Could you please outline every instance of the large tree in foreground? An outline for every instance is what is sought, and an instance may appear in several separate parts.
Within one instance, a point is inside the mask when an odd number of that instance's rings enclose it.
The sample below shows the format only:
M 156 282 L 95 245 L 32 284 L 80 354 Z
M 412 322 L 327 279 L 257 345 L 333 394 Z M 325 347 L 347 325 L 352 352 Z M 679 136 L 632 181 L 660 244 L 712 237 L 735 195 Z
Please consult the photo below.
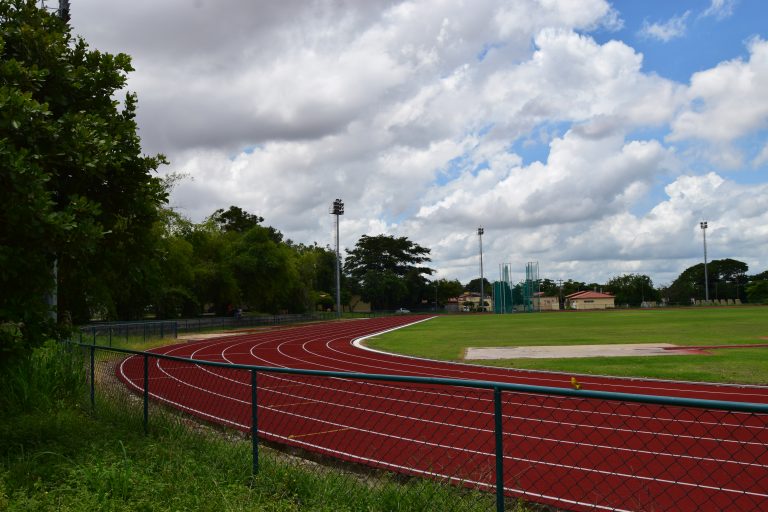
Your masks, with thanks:
M 359 292 L 364 300 L 370 302 L 375 309 L 392 309 L 402 305 L 413 307 L 419 305 L 422 299 L 429 296 L 428 285 L 425 276 L 433 273 L 433 269 L 420 265 L 431 260 L 429 256 L 430 250 L 411 241 L 406 237 L 395 237 L 381 234 L 376 236 L 363 235 L 352 250 L 347 250 L 348 255 L 343 267 L 351 279 L 354 289 Z
M 72 38 L 67 23 L 37 7 L 34 0 L 2 0 L 0 8 L 0 206 L 0 352 L 22 351 L 52 334 L 53 320 L 45 298 L 55 290 L 55 275 L 59 276 L 59 317 L 86 321 L 96 309 L 110 316 L 134 316 L 143 305 L 154 276 L 153 256 L 158 244 L 158 231 L 153 229 L 166 194 L 160 180 L 151 174 L 164 159 L 142 156 L 135 120 L 136 98 L 129 93 L 120 104 L 114 97 L 125 84 L 126 74 L 131 71 L 130 58 L 125 54 L 112 55 L 90 50 L 84 40 Z

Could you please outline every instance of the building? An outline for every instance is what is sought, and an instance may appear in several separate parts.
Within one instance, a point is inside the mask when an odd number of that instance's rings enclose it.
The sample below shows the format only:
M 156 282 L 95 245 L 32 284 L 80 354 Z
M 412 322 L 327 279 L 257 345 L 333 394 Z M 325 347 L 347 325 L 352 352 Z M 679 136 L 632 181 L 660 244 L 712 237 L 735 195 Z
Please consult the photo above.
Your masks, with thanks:
M 532 301 L 532 307 L 534 311 L 555 311 L 560 309 L 560 302 L 558 297 L 554 296 L 545 296 L 543 292 L 538 292 L 533 295 Z
M 566 309 L 582 310 L 609 309 L 615 308 L 615 299 L 614 295 L 593 291 L 580 291 L 566 296 Z
M 480 302 L 481 300 L 480 293 L 474 292 L 466 292 L 457 298 L 457 300 L 459 311 L 480 311 Z M 485 293 L 485 311 L 493 312 L 493 298 L 489 293 Z

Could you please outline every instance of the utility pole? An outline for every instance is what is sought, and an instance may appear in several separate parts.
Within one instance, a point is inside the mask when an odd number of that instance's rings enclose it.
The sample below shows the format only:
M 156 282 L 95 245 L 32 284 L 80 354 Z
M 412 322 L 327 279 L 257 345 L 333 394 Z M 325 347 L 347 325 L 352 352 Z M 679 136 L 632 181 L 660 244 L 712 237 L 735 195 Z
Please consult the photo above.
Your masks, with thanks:
M 483 265 L 482 248 L 482 236 L 484 233 L 484 227 L 478 227 L 477 233 L 479 237 L 480 257 L 480 288 L 481 298 L 480 307 L 480 311 L 485 312 L 484 285 Z
M 329 213 L 336 216 L 336 263 L 335 267 L 336 287 L 336 307 L 337 317 L 341 318 L 340 284 L 340 267 L 341 263 L 340 256 L 339 218 L 340 216 L 344 214 L 344 204 L 342 200 L 337 198 L 333 203 Z

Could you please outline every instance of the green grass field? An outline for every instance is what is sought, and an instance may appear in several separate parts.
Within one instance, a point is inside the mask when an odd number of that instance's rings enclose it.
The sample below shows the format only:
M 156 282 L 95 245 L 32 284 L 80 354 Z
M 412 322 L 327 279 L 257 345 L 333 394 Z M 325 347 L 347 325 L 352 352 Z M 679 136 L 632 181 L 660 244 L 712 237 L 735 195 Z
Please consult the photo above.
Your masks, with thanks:
M 463 315 L 443 316 L 371 339 L 366 343 L 371 347 L 387 351 L 444 360 L 461 361 L 466 347 L 492 347 L 632 343 L 670 343 L 689 346 L 712 345 L 768 344 L 768 307 L 744 307 L 723 308 L 691 308 L 669 309 L 494 315 Z M 678 355 L 647 357 L 615 357 L 560 359 L 524 359 L 483 361 L 478 364 L 530 369 L 554 370 L 578 373 L 735 383 L 768 384 L 768 348 L 709 349 L 709 355 Z

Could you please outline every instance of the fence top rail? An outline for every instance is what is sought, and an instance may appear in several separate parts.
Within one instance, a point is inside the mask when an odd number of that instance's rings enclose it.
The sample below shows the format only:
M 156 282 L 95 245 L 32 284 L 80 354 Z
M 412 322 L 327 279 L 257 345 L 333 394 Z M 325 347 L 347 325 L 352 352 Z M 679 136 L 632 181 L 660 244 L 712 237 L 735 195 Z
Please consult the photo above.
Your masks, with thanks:
M 237 322 L 239 320 L 232 316 L 200 316 L 202 317 L 171 319 L 147 319 L 131 321 L 96 321 L 77 326 L 77 329 L 87 331 L 96 328 L 102 328 L 111 327 L 115 328 L 124 327 L 132 327 L 146 325 L 155 325 L 162 324 L 171 325 L 176 324 L 183 325 L 189 323 L 201 322 L 203 323 L 207 322 L 211 323 L 225 321 Z M 245 316 L 239 319 L 242 322 L 250 320 L 297 319 L 318 317 L 323 316 L 318 314 L 300 314 L 259 315 Z
M 272 373 L 302 375 L 360 380 L 412 383 L 508 391 L 522 393 L 583 398 L 671 406 L 686 408 L 708 409 L 737 412 L 768 414 L 768 404 L 700 399 L 591 390 L 507 383 L 478 380 L 375 374 L 287 368 L 247 365 L 201 360 L 162 354 L 149 351 L 142 351 L 69 341 L 69 343 L 94 350 L 114 352 L 137 356 L 143 356 L 204 366 Z

